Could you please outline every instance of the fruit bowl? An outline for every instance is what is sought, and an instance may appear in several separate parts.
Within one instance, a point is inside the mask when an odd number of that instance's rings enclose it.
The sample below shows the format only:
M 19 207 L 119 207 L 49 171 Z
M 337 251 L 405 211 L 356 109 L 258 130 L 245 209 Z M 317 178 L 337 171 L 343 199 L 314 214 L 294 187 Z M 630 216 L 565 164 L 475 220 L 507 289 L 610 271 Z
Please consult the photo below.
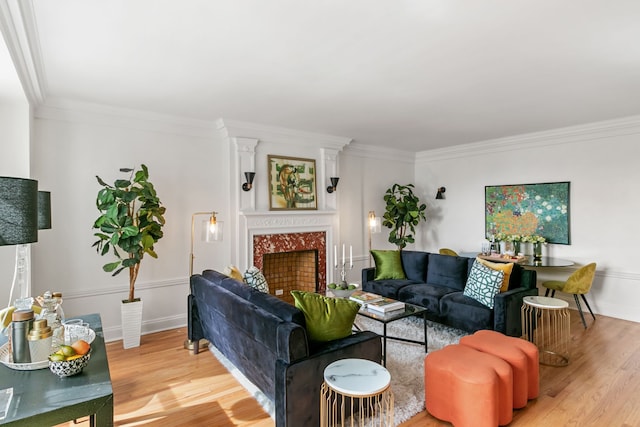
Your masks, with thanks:
M 88 353 L 77 358 L 70 360 L 53 361 L 49 360 L 49 368 L 52 372 L 60 377 L 67 377 L 75 375 L 81 373 L 84 367 L 86 367 L 89 361 L 91 352 L 90 350 Z
M 357 289 L 358 291 L 359 285 L 356 283 L 352 283 L 348 285 L 352 285 L 356 287 L 352 289 L 333 289 L 329 288 L 328 291 L 330 291 L 335 297 L 342 298 L 349 298 Z

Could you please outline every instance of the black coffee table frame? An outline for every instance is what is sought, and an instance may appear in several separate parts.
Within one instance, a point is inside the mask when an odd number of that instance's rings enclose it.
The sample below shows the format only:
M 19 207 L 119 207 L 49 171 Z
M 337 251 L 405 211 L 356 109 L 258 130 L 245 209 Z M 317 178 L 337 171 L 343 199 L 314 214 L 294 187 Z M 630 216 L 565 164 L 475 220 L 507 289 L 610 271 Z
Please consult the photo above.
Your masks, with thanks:
M 424 345 L 426 354 L 428 351 L 427 318 L 426 319 L 427 309 L 422 307 L 406 303 L 404 310 L 396 310 L 385 313 L 369 309 L 364 305 L 357 314 L 379 322 L 383 323 L 383 366 L 386 366 L 387 344 L 387 339 L 406 342 L 416 344 Z M 424 328 L 424 341 L 413 340 L 401 337 L 388 336 L 387 331 L 387 324 L 405 318 L 416 315 L 422 315 Z

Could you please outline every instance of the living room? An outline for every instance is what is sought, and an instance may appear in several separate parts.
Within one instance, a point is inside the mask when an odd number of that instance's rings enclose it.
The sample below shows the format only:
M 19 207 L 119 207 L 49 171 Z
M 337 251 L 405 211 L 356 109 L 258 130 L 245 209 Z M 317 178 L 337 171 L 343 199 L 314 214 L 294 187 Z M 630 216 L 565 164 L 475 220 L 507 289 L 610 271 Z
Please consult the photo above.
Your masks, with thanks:
M 38 242 L 31 245 L 31 293 L 38 296 L 47 290 L 63 291 L 65 311 L 71 315 L 100 312 L 107 340 L 120 339 L 120 303 L 128 289 L 126 276 L 112 277 L 101 270 L 105 260 L 92 249 L 98 175 L 110 181 L 120 177 L 118 169 L 146 164 L 167 210 L 165 236 L 157 246 L 158 260 L 144 259 L 136 289 L 144 302 L 143 334 L 185 326 L 192 213 L 215 210 L 223 226 L 223 240 L 209 244 L 196 243 L 194 271 L 212 268 L 220 270 L 232 263 L 243 269 L 250 267 L 238 241 L 244 211 L 269 212 L 267 155 L 283 155 L 315 159 L 317 166 L 325 164 L 324 150 L 335 150 L 335 169 L 324 168 L 317 184 L 319 209 L 332 217 L 332 243 L 352 245 L 354 264 L 348 280 L 358 282 L 362 268 L 369 265 L 366 219 L 368 211 L 384 212 L 383 192 L 394 183 L 414 183 L 421 200 L 427 204 L 427 221 L 420 226 L 414 248 L 433 252 L 444 246 L 463 251 L 479 251 L 484 237 L 484 187 L 490 185 L 569 181 L 571 185 L 570 223 L 571 245 L 546 245 L 545 255 L 573 260 L 579 266 L 596 260 L 599 268 L 589 297 L 592 309 L 599 315 L 640 322 L 637 306 L 640 276 L 633 251 L 640 201 L 622 184 L 639 182 L 640 174 L 636 165 L 640 136 L 640 104 L 631 99 L 638 79 L 624 82 L 619 77 L 637 70 L 637 55 L 606 71 L 590 86 L 577 84 L 568 91 L 579 101 L 574 104 L 561 103 L 572 97 L 556 89 L 542 90 L 537 99 L 524 99 L 518 85 L 525 87 L 549 69 L 507 82 L 508 73 L 522 72 L 520 68 L 505 69 L 493 78 L 462 85 L 458 90 L 476 95 L 473 85 L 509 86 L 514 98 L 510 101 L 487 98 L 462 111 L 451 128 L 467 135 L 454 144 L 436 144 L 446 136 L 423 128 L 425 149 L 408 149 L 400 144 L 413 125 L 393 110 L 398 107 L 390 103 L 384 120 L 371 121 L 370 128 L 386 129 L 387 141 L 372 145 L 375 133 L 367 129 L 368 116 L 359 110 L 368 100 L 352 105 L 353 115 L 339 119 L 361 125 L 361 134 L 326 131 L 330 127 L 288 125 L 293 121 L 228 116 L 224 110 L 207 118 L 168 113 L 174 94 L 163 92 L 159 111 L 141 109 L 139 98 L 126 105 L 104 103 L 81 93 L 81 88 L 108 86 L 102 75 L 78 82 L 77 92 L 53 92 L 57 75 L 65 69 L 55 61 L 33 71 L 29 65 L 52 59 L 43 35 L 65 26 L 63 19 L 43 20 L 48 7 L 35 0 L 32 11 L 3 6 L 2 32 L 9 47 L 1 46 L 11 84 L 3 93 L 0 120 L 5 134 L 0 175 L 30 177 L 52 195 L 52 229 L 39 232 Z M 0 301 L 7 301 L 13 274 L 15 248 L 0 247 Z M 482 102 L 500 104 L 506 117 L 510 105 L 525 112 L 518 122 L 501 128 L 501 115 L 483 116 Z M 41 40 L 26 26 L 32 42 L 39 41 L 42 46 L 26 48 L 10 30 L 24 19 L 39 25 Z M 242 165 L 235 138 L 256 140 L 253 164 Z M 115 57 L 114 68 L 129 66 L 131 74 L 149 72 L 144 66 Z M 243 172 L 255 167 L 256 175 L 252 191 L 242 192 Z M 266 118 L 271 106 L 281 103 L 276 93 L 261 91 Z M 371 237 L 373 248 L 393 249 L 384 231 Z M 566 271 L 538 271 L 538 281 L 565 277 Z M 437 103 L 419 113 L 412 121 L 440 115 Z M 544 56 L 545 46 L 525 44 L 536 58 Z M 325 191 L 334 172 L 340 179 L 335 193 Z M 569 87 L 574 74 L 560 71 L 555 75 Z M 597 86 L 607 86 L 615 95 L 597 97 Z M 543 114 L 557 104 L 565 106 L 565 114 Z M 437 188 L 446 187 L 445 199 L 435 200 Z M 124 81 L 118 91 L 138 93 Z M 602 37 L 603 44 L 613 52 L 614 40 Z M 579 117 L 577 108 L 598 106 Z M 376 91 L 372 86 L 368 102 L 375 103 Z M 468 124 L 482 121 L 486 126 L 475 129 Z M 321 110 L 309 108 L 310 116 L 320 115 Z M 71 66 L 75 58 L 59 58 Z M 498 126 L 503 134 L 487 132 Z M 89 41 L 97 48 L 104 40 Z M 180 93 L 180 86 L 174 82 L 170 86 Z M 223 97 L 224 93 L 213 93 L 210 98 Z M 625 36 L 623 46 L 634 38 Z M 336 276 L 329 267 L 328 279 Z M 538 123 L 556 123 L 542 128 Z M 348 102 L 337 97 L 333 103 Z

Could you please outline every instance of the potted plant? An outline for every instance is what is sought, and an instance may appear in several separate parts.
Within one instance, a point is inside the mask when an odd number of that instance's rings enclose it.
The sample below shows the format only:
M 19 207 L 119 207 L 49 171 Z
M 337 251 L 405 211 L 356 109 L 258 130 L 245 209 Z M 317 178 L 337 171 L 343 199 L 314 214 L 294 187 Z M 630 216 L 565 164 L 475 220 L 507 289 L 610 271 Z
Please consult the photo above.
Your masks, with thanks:
M 94 222 L 93 228 L 100 230 L 94 234 L 98 239 L 93 245 L 101 256 L 111 253 L 117 260 L 103 265 L 103 270 L 115 276 L 127 268 L 129 272 L 129 290 L 128 299 L 122 301 L 122 320 L 124 349 L 139 346 L 142 316 L 142 301 L 135 297 L 135 285 L 142 259 L 147 254 L 154 258 L 158 258 L 154 248 L 155 243 L 163 237 L 164 216 L 166 208 L 162 206 L 152 183 L 148 180 L 149 176 L 148 168 L 143 164 L 138 172 L 128 168 L 119 170 L 131 174 L 129 179 L 117 179 L 112 186 L 104 182 L 100 177 L 96 176 L 98 182 L 103 188 L 99 190 L 96 200 L 96 205 L 101 214 Z
M 383 216 L 383 225 L 391 229 L 388 241 L 397 245 L 399 250 L 402 250 L 407 244 L 416 242 L 413 235 L 415 228 L 421 220 L 426 220 L 425 212 L 426 208 L 426 204 L 420 204 L 419 198 L 413 193 L 414 184 L 410 184 L 404 185 L 394 184 L 391 188 L 387 189 L 384 198 L 386 205 L 385 212 Z

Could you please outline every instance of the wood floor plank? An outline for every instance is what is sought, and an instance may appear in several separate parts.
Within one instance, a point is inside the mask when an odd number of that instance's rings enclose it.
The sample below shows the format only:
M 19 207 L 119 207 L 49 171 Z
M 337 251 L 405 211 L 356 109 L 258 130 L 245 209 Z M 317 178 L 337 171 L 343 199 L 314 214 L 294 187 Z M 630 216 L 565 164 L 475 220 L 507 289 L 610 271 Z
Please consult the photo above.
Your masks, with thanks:
M 221 427 L 242 426 L 273 427 L 274 422 L 255 400 L 211 354 L 205 351 L 195 356 L 182 348 L 186 334 L 185 327 L 143 336 L 140 348 L 124 350 L 120 341 L 106 344 L 114 391 L 115 411 L 115 425 L 120 426 L 193 426 L 208 425 Z M 540 396 L 522 409 L 515 410 L 511 426 L 522 427 L 549 425 L 592 427 L 640 427 L 640 324 L 601 316 L 594 323 L 587 317 L 589 327 L 585 331 L 577 313 L 571 311 L 571 333 L 570 364 L 565 367 L 540 366 Z M 431 427 L 450 426 L 452 424 L 435 419 L 428 412 L 423 411 L 400 426 L 405 427 Z M 79 424 L 65 423 L 65 427 L 88 426 L 88 420 Z

